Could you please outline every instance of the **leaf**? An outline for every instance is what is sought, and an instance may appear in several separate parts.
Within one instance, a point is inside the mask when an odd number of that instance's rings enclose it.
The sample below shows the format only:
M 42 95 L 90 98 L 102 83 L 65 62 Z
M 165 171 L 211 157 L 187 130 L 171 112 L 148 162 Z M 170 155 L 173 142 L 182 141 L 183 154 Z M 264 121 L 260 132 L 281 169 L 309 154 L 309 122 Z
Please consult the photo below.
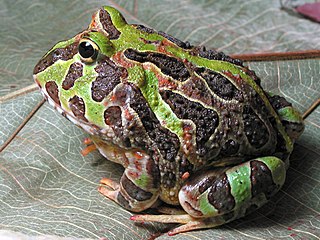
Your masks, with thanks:
M 147 223 L 139 225 L 133 223 L 128 219 L 132 214 L 100 195 L 97 191 L 98 182 L 104 176 L 118 181 L 123 170 L 120 166 L 105 160 L 97 151 L 84 157 L 79 153 L 83 147 L 82 141 L 87 135 L 45 103 L 0 155 L 0 228 L 31 235 L 49 235 L 74 238 L 141 239 L 153 238 L 175 226 Z M 168 33 L 182 40 L 217 48 L 231 54 L 319 49 L 320 45 L 319 25 L 281 10 L 279 1 L 218 1 L 202 0 L 152 1 L 104 1 L 103 4 L 110 4 L 122 11 L 128 22 L 143 24 Z M 319 220 L 320 114 L 318 107 L 306 120 L 306 130 L 297 143 L 291 158 L 291 163 L 284 188 L 264 207 L 245 218 L 215 229 L 190 232 L 171 237 L 172 239 L 319 239 L 320 231 Z M 13 1 L 5 0 L 0 2 L 1 15 L 0 70 L 1 96 L 32 83 L 32 70 L 38 59 L 56 42 L 70 37 L 87 26 L 91 15 L 100 5 L 102 1 L 42 1 L 38 0 L 22 1 Z M 248 63 L 261 78 L 264 88 L 284 96 L 303 113 L 320 95 L 320 85 L 319 80 L 320 66 L 318 58 L 305 60 L 261 62 Z M 20 124 L 41 98 L 40 92 L 36 91 L 1 102 L 0 108 L 0 144 L 4 142 Z M 158 239 L 168 239 L 165 234 Z

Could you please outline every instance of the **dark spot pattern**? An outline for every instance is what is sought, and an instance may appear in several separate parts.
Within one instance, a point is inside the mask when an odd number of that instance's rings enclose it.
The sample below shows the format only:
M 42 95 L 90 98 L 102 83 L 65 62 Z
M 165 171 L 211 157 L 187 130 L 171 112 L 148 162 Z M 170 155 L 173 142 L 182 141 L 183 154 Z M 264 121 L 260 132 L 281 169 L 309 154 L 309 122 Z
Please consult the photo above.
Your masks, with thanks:
M 76 42 L 72 44 L 67 46 L 64 48 L 58 48 L 54 50 L 49 53 L 39 61 L 37 65 L 35 66 L 34 71 L 33 73 L 36 74 L 43 71 L 49 67 L 49 66 L 53 65 L 56 61 L 61 60 L 68 61 L 66 60 L 72 59 L 74 55 L 78 52 L 78 42 Z
M 261 120 L 256 114 L 251 107 L 247 106 L 244 106 L 243 114 L 244 132 L 249 142 L 253 147 L 258 148 L 262 147 L 264 145 L 268 142 L 269 137 L 269 133 L 267 128 L 263 122 Z
M 79 78 L 83 76 L 83 66 L 81 63 L 77 62 L 76 62 L 72 64 L 71 64 L 67 74 L 63 82 L 62 83 L 62 87 L 64 90 L 68 90 L 74 86 L 75 81 Z
M 252 197 L 254 197 L 262 193 L 264 193 L 265 194 L 267 198 L 269 198 L 278 190 L 278 186 L 274 183 L 272 178 L 272 174 L 269 168 L 263 162 L 255 160 L 250 161 L 251 172 L 251 176 L 250 177 L 251 181 L 251 185 Z
M 146 27 L 142 25 L 134 25 L 136 24 L 132 25 L 138 30 L 142 31 L 149 34 L 158 34 L 162 36 L 172 42 L 176 45 L 180 47 L 185 49 L 189 49 L 193 47 L 192 46 L 188 41 L 186 42 L 184 42 L 162 31 L 157 31 L 151 28 Z
M 75 117 L 76 117 L 82 120 L 87 122 L 87 119 L 85 117 L 85 104 L 82 98 L 77 96 L 73 96 L 69 101 L 69 106 Z
M 93 100 L 100 102 L 120 83 L 120 79 L 123 75 L 126 70 L 123 68 L 116 66 L 110 59 L 106 59 L 101 63 L 99 63 L 99 65 L 95 67 L 95 70 L 98 74 L 96 80 L 92 82 L 91 91 L 92 89 L 92 96 Z
M 157 32 L 154 30 L 155 29 L 149 28 L 143 25 L 133 24 L 131 25 L 134 26 L 137 30 L 142 31 L 149 34 L 153 34 Z
M 165 90 L 165 91 L 160 92 L 163 99 L 170 107 L 175 114 L 181 119 L 189 119 L 193 121 L 196 126 L 196 133 L 197 151 L 199 155 L 203 157 L 207 153 L 208 149 L 205 145 L 208 140 L 215 130 L 218 125 L 219 120 L 217 114 L 214 110 L 206 108 L 199 103 L 191 101 L 184 97 L 179 94 L 169 91 Z
M 108 12 L 104 9 L 101 9 L 99 15 L 100 21 L 102 24 L 103 29 L 108 33 L 108 37 L 110 40 L 117 39 L 120 37 L 121 33 L 113 24 L 111 17 Z
M 181 177 L 184 173 L 189 172 L 187 173 L 192 174 L 194 167 L 194 165 L 190 163 L 191 162 L 187 159 L 183 157 L 181 161 L 178 163 L 180 164 L 179 169 L 179 173 Z
M 221 75 L 221 74 L 205 68 L 197 68 L 195 72 L 204 79 L 205 79 L 208 85 L 213 92 L 217 95 L 223 99 L 228 100 L 233 100 L 231 99 L 240 100 L 243 98 L 242 93 L 242 92 L 235 87 L 227 78 Z
M 150 158 L 147 163 L 146 165 L 146 169 L 149 176 L 152 176 L 153 180 L 153 188 L 158 188 L 160 185 L 160 174 L 158 166 L 155 163 L 153 158 Z
M 140 52 L 136 50 L 132 49 L 129 49 L 125 50 L 124 54 L 128 59 L 136 61 L 142 63 L 148 62 L 152 63 L 158 67 L 159 69 L 160 67 L 161 72 L 171 77 L 176 80 L 183 81 L 187 80 L 190 76 L 188 70 L 182 61 L 181 61 L 176 58 L 160 53 L 152 52 Z
M 231 194 L 231 187 L 229 183 L 228 179 L 225 173 L 224 173 L 215 178 L 211 185 L 211 187 L 208 194 L 208 199 L 211 204 L 220 212 L 218 213 L 228 212 L 232 210 L 235 206 L 235 200 L 233 196 Z
M 147 148 L 146 151 L 149 152 L 151 158 L 155 161 L 160 163 L 159 169 L 163 174 L 161 178 L 161 181 L 164 187 L 173 187 L 176 182 L 176 164 L 175 160 L 177 156 L 178 151 L 180 147 L 180 142 L 178 137 L 167 129 L 161 126 L 159 121 L 153 112 L 150 108 L 147 102 L 141 93 L 140 90 L 132 86 L 132 96 L 130 99 L 130 105 L 133 110 L 138 114 L 143 126 L 149 137 L 155 145 L 149 147 L 147 143 L 143 146 L 140 145 L 146 140 L 144 139 L 140 139 L 139 135 L 134 139 L 135 143 L 139 144 L 143 149 Z M 159 149 L 160 153 L 164 159 L 164 163 L 159 162 L 159 156 L 155 148 Z
M 118 106 L 112 106 L 105 110 L 104 115 L 105 123 L 108 125 L 114 126 L 120 128 L 122 126 L 121 111 L 120 107 Z
M 123 173 L 121 180 L 121 184 L 124 189 L 129 196 L 134 199 L 138 201 L 144 201 L 148 200 L 152 198 L 153 194 L 144 190 L 137 186 L 124 174 Z
M 269 100 L 271 104 L 275 110 L 278 110 L 285 107 L 292 106 L 292 104 L 288 102 L 285 98 L 278 95 L 271 96 L 267 94 Z
M 132 86 L 132 92 L 133 96 L 130 99 L 130 105 L 138 115 L 147 133 L 152 140 L 156 143 L 157 147 L 160 151 L 164 158 L 172 163 L 174 161 L 180 146 L 179 138 L 175 134 L 171 132 L 167 129 L 161 126 L 160 122 L 158 120 L 140 91 L 140 90 Z
M 57 84 L 53 81 L 48 81 L 50 82 L 46 82 L 45 87 L 47 92 L 49 96 L 53 101 L 59 105 L 61 105 L 60 102 L 59 96 L 59 92 Z
M 158 34 L 164 37 L 175 44 L 176 45 L 184 49 L 188 49 L 192 48 L 192 46 L 188 41 L 184 42 L 164 32 L 160 31 L 159 30 Z
M 195 47 L 192 51 L 192 53 L 204 58 L 211 60 L 215 60 L 226 61 L 236 65 L 243 66 L 243 62 L 242 61 L 238 59 L 234 59 L 226 55 L 222 52 L 219 52 L 213 49 L 207 50 L 206 50 L 205 46 L 201 46 L 199 47 Z
M 277 140 L 275 152 L 276 153 L 275 155 L 281 159 L 283 160 L 287 160 L 286 159 L 290 154 L 287 149 L 286 144 L 286 142 L 284 138 L 281 133 L 276 129 L 278 129 L 275 118 L 273 117 L 272 116 L 269 120 L 272 125 L 273 129 L 275 129 L 277 132 Z
M 236 140 L 230 139 L 229 140 L 228 139 L 222 147 L 221 150 L 221 154 L 224 156 L 229 156 L 236 155 L 236 154 L 238 151 L 240 146 L 238 142 Z

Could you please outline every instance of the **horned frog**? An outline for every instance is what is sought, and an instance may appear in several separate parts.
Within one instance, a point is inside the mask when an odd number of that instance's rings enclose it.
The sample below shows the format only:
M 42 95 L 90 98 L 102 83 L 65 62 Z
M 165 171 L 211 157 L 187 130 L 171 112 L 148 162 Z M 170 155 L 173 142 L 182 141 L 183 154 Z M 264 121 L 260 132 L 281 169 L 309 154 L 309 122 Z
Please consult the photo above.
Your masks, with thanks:
M 120 164 L 125 168 L 119 184 L 105 177 L 101 182 L 100 192 L 123 207 L 133 212 L 140 212 L 154 206 L 158 199 L 170 205 L 181 205 L 185 212 L 179 215 L 135 215 L 130 218 L 136 221 L 151 221 L 180 223 L 183 224 L 169 232 L 171 235 L 191 230 L 218 226 L 244 216 L 266 203 L 269 198 L 279 191 L 284 182 L 289 158 L 294 142 L 302 132 L 304 127 L 300 114 L 284 98 L 267 92 L 262 89 L 259 78 L 240 61 L 215 50 L 207 50 L 201 46 L 193 46 L 189 43 L 181 41 L 163 32 L 154 30 L 141 25 L 128 24 L 118 10 L 111 7 L 103 7 L 94 14 L 88 28 L 68 40 L 57 43 L 39 62 L 34 69 L 34 78 L 48 102 L 70 120 L 89 133 L 95 146 L 105 158 Z

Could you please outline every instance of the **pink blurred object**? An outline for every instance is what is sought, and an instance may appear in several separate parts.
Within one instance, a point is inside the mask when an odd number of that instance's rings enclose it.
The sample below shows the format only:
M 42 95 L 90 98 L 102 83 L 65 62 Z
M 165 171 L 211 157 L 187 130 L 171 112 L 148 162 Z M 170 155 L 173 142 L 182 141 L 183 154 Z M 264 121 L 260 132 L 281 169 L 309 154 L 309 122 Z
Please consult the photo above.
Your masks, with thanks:
M 301 5 L 296 8 L 296 11 L 301 14 L 308 18 L 309 18 L 320 23 L 320 2 L 315 2 L 317 3 L 309 3 Z

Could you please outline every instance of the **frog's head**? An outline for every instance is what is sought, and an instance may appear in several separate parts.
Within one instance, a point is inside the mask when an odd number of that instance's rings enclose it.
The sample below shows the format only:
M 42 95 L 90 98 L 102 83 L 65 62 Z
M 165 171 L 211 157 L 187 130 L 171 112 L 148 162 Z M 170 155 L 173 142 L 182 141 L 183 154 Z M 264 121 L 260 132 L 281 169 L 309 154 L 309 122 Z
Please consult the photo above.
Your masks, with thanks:
M 48 53 L 44 55 L 34 68 L 34 79 L 42 91 L 46 99 L 59 111 L 65 114 L 70 120 L 70 115 L 77 122 L 90 122 L 96 125 L 104 127 L 103 111 L 105 110 L 105 98 L 120 82 L 125 75 L 125 71 L 113 63 L 110 59 L 119 49 L 117 41 L 121 34 L 122 28 L 126 26 L 126 22 L 119 12 L 115 9 L 110 7 L 103 7 L 96 12 L 92 17 L 92 22 L 87 29 L 68 40 L 57 43 Z M 95 111 L 90 113 L 91 109 Z

